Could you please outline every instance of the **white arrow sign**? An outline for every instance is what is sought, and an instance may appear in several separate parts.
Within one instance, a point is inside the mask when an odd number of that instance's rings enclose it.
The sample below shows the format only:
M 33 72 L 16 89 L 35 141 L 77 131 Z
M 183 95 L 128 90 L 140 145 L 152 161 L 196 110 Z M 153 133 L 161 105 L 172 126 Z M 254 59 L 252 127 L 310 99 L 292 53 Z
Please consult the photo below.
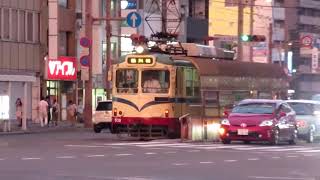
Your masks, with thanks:
M 132 17 L 131 15 L 132 25 L 134 27 L 136 27 L 136 23 L 137 17 L 135 13 L 133 13 Z

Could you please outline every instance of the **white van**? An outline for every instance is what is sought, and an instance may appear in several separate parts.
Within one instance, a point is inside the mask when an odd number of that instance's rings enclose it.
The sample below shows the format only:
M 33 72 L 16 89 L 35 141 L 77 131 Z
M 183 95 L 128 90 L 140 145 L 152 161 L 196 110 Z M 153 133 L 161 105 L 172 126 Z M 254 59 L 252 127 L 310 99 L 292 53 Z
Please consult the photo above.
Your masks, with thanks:
M 94 132 L 96 133 L 100 133 L 102 129 L 110 129 L 112 120 L 112 101 L 111 100 L 107 101 L 99 101 L 95 111 L 93 113 L 93 117 L 92 119 Z

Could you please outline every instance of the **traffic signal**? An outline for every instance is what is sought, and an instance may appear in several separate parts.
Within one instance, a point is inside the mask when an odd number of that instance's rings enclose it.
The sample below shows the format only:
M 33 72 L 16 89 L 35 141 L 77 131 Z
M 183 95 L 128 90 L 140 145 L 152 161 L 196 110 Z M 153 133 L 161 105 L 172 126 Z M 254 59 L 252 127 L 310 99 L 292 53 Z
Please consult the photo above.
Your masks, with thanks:
M 244 42 L 262 42 L 266 41 L 266 37 L 263 35 L 242 35 L 241 37 L 241 41 Z

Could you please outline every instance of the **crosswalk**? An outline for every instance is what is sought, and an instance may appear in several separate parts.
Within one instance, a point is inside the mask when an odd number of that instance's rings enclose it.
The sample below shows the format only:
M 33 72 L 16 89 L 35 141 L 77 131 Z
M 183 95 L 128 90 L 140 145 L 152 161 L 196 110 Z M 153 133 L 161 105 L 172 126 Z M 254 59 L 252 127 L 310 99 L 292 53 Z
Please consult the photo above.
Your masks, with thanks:
M 184 143 L 176 141 L 168 140 L 158 140 L 160 141 L 137 142 L 125 142 L 117 143 L 99 144 L 103 146 L 116 147 L 135 147 L 149 149 L 165 149 L 172 148 L 177 149 L 200 150 L 230 150 L 245 151 L 260 152 L 258 151 L 265 152 L 276 152 L 305 153 L 320 153 L 320 146 L 300 145 L 284 145 L 274 146 L 255 144 L 246 145 L 244 144 L 233 144 L 227 145 L 215 143 Z

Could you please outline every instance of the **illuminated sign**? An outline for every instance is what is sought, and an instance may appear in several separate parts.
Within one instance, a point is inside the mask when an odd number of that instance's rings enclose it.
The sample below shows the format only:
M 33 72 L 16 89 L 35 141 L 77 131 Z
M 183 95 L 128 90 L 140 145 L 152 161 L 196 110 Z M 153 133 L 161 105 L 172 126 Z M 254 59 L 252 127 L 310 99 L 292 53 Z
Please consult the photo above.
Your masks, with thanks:
M 47 74 L 47 79 L 52 80 L 76 80 L 77 78 L 77 62 L 75 57 L 60 57 L 57 59 L 52 59 L 48 61 Z
M 153 64 L 154 60 L 152 57 L 129 57 L 127 61 L 129 65 L 130 64 Z

